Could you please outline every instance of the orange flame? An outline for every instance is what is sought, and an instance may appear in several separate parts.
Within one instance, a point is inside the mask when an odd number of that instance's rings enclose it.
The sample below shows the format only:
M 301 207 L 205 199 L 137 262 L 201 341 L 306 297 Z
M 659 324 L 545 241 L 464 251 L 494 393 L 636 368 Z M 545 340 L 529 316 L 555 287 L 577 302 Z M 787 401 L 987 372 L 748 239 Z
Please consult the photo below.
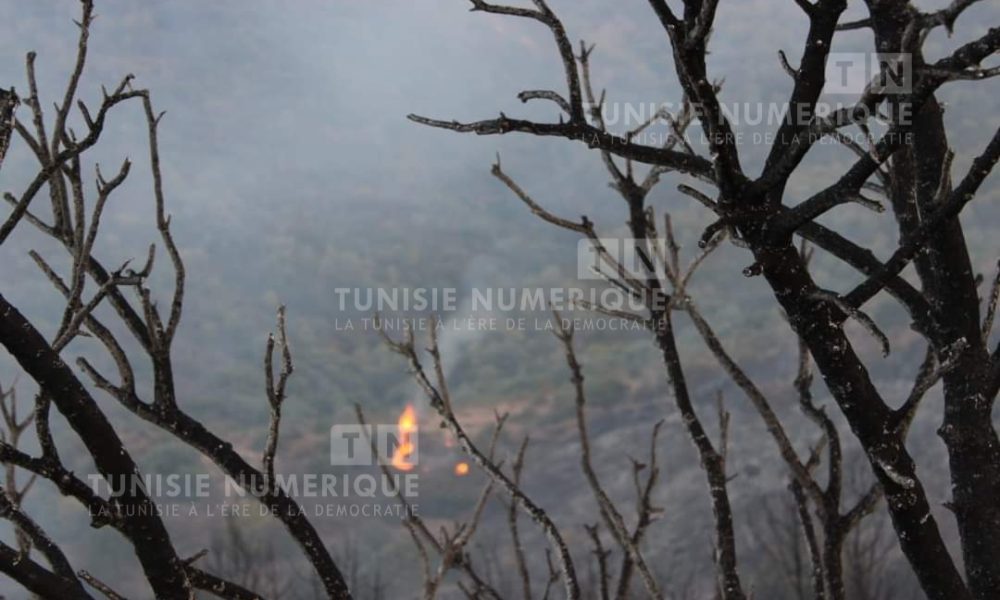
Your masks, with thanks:
M 470 470 L 469 464 L 466 462 L 458 462 L 454 468 L 454 472 L 456 476 L 464 476 L 468 474 Z
M 392 458 L 392 466 L 397 469 L 403 471 L 409 471 L 413 469 L 415 465 L 409 461 L 410 457 L 415 452 L 415 447 L 411 436 L 415 435 L 417 430 L 417 423 L 416 414 L 413 406 L 408 404 L 399 418 L 397 425 L 399 436 L 399 444 L 394 450 Z

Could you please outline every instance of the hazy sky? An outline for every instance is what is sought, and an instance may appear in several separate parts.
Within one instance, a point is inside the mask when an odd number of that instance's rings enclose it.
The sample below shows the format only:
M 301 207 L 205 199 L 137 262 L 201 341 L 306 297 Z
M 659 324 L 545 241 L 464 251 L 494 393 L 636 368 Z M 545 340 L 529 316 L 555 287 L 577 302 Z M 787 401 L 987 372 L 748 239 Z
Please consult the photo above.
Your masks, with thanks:
M 539 173 L 571 167 L 558 158 L 573 155 L 565 143 L 507 138 L 480 139 L 427 130 L 405 121 L 407 112 L 471 119 L 529 111 L 514 98 L 521 89 L 562 87 L 559 65 L 548 31 L 534 22 L 469 12 L 463 0 L 299 0 L 292 2 L 249 2 L 238 0 L 138 2 L 109 0 L 97 2 L 98 19 L 92 32 L 89 77 L 81 87 L 85 98 L 95 99 L 99 83 L 111 85 L 125 72 L 135 72 L 137 85 L 152 88 L 157 106 L 169 113 L 161 133 L 169 178 L 177 178 L 172 203 L 175 211 L 209 211 L 273 204 L 303 196 L 323 197 L 338 209 L 368 196 L 427 204 L 442 181 L 486 168 L 496 149 L 515 156 L 531 149 L 533 159 L 520 166 L 531 172 L 540 147 L 551 151 Z M 572 37 L 598 43 L 594 64 L 596 85 L 610 87 L 609 101 L 674 102 L 680 97 L 669 70 L 667 43 L 644 0 L 602 1 L 556 0 L 551 5 L 563 15 Z M 774 53 L 781 47 L 795 60 L 806 19 L 790 0 L 723 1 L 709 64 L 714 77 L 725 78 L 723 100 L 779 101 L 788 91 Z M 70 0 L 5 3 L 2 9 L 0 83 L 25 89 L 21 55 L 36 49 L 43 94 L 53 100 L 74 52 L 76 3 Z M 988 25 L 971 11 L 961 22 L 967 40 Z M 866 33 L 841 36 L 845 45 L 864 43 Z M 554 116 L 548 108 L 532 114 Z

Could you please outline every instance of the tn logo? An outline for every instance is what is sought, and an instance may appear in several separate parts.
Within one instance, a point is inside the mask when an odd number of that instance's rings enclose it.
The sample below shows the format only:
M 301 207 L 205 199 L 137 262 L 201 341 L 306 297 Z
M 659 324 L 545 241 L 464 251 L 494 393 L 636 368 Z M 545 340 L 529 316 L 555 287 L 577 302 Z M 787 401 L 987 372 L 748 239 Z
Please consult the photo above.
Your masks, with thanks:
M 383 463 L 404 471 L 412 469 L 418 462 L 418 436 L 416 426 L 403 428 L 395 424 L 389 425 L 335 425 L 330 428 L 330 464 L 338 466 L 369 466 L 377 463 L 377 458 Z M 377 451 L 377 457 L 372 447 L 373 442 Z
M 907 53 L 830 53 L 826 68 L 826 92 L 854 94 L 863 93 L 870 82 L 876 90 L 886 94 L 900 94 L 912 92 L 912 56 Z

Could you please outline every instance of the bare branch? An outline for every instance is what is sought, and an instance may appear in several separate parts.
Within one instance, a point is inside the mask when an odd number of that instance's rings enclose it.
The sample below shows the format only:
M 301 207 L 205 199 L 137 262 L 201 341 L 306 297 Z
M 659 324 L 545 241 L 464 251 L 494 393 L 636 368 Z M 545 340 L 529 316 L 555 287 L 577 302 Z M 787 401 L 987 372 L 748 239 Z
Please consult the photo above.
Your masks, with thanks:
M 880 344 L 883 356 L 888 356 L 890 352 L 890 344 L 888 338 L 868 315 L 856 308 L 847 300 L 841 297 L 835 293 L 824 290 L 818 290 L 812 293 L 815 298 L 832 303 L 849 317 L 854 319 L 866 329 Z
M 426 555 L 425 543 L 429 545 L 437 554 L 442 555 L 446 550 L 445 546 L 431 531 L 423 520 L 416 514 L 409 501 L 400 489 L 394 485 L 391 471 L 384 460 L 374 439 L 369 438 L 368 440 L 377 463 L 386 480 L 392 488 L 392 492 L 403 507 L 406 516 L 403 522 L 412 537 L 421 555 Z M 463 572 L 473 583 L 477 591 L 487 598 L 494 600 L 501 600 L 501 595 L 487 583 L 486 579 L 477 572 L 471 562 L 465 554 L 459 552 L 454 555 L 451 560 L 454 567 L 460 568 Z M 499 419 L 490 443 L 489 456 L 492 460 L 493 451 L 505 419 Z M 359 404 L 354 404 L 355 412 L 359 424 L 363 426 L 367 425 L 362 408 Z M 429 556 L 426 571 L 430 573 Z
M 997 312 L 998 302 L 1000 299 L 1000 260 L 997 263 L 997 272 L 992 283 L 987 301 L 986 314 L 982 326 L 982 336 L 984 344 L 988 342 L 989 337 L 992 331 L 995 317 Z
M 821 497 L 822 493 L 799 458 L 780 420 L 766 397 L 740 366 L 731 357 L 708 322 L 701 314 L 692 300 L 690 298 L 679 307 L 690 317 L 703 341 L 735 384 L 742 390 L 763 420 L 783 459 L 788 466 L 796 481 L 816 498 Z
M 607 565 L 607 561 L 610 551 L 604 549 L 600 539 L 598 525 L 593 526 L 585 525 L 584 527 L 594 547 L 593 553 L 598 565 L 598 587 L 600 596 L 600 600 L 609 600 L 609 577 Z
M 559 137 L 583 142 L 589 147 L 605 150 L 615 155 L 647 164 L 669 167 L 677 171 L 711 179 L 715 174 L 710 162 L 703 158 L 676 151 L 638 144 L 629 141 L 624 137 L 600 130 L 586 123 L 542 123 L 510 118 L 503 114 L 497 119 L 466 123 L 433 119 L 412 114 L 407 116 L 412 121 L 429 126 L 464 133 L 475 133 L 479 135 L 499 135 L 515 132 L 528 133 L 539 136 Z
M 125 597 L 117 593 L 109 586 L 85 570 L 81 570 L 76 574 L 91 587 L 98 591 L 109 600 L 127 600 Z
M 569 97 L 570 117 L 572 122 L 582 123 L 584 119 L 584 114 L 579 73 L 576 68 L 576 62 L 571 44 L 562 23 L 544 0 L 533 0 L 538 10 L 533 10 L 495 5 L 481 0 L 470 0 L 473 6 L 472 10 L 529 18 L 537 21 L 549 28 L 556 43 L 563 65 Z
M 549 90 L 529 90 L 518 93 L 518 99 L 525 103 L 538 99 L 551 101 L 557 104 L 561 109 L 567 113 L 571 113 L 571 108 L 568 102 L 560 95 L 556 92 Z
M 170 231 L 170 218 L 166 215 L 165 202 L 159 156 L 157 129 L 163 113 L 156 114 L 153 109 L 149 93 L 143 92 L 142 97 L 148 130 L 150 165 L 152 174 L 156 213 L 157 228 L 169 255 L 174 269 L 174 292 L 172 300 L 170 314 L 164 336 L 167 345 L 172 341 L 180 321 L 185 287 L 185 270 L 183 262 Z
M 952 35 L 954 28 L 954 23 L 963 12 L 972 5 L 976 4 L 980 0 L 953 0 L 947 7 L 929 14 L 923 15 L 923 26 L 929 28 L 943 25 L 947 29 L 949 36 Z
M 568 599 L 576 600 L 580 599 L 580 590 L 575 570 L 568 547 L 558 528 L 545 511 L 536 504 L 474 444 L 456 418 L 453 412 L 448 411 L 440 392 L 428 378 L 414 346 L 412 330 L 408 330 L 406 339 L 401 342 L 393 340 L 380 331 L 393 350 L 407 358 L 413 375 L 428 399 L 432 408 L 441 416 L 445 425 L 454 434 L 460 445 L 491 478 L 510 495 L 513 500 L 540 526 L 557 552 L 560 570 Z
M 603 520 L 617 542 L 630 557 L 635 564 L 651 597 L 656 598 L 663 598 L 662 589 L 647 564 L 643 555 L 625 526 L 624 519 L 602 486 L 592 464 L 589 436 L 586 423 L 584 379 L 581 366 L 577 359 L 573 344 L 573 329 L 564 327 L 562 319 L 558 312 L 554 311 L 555 329 L 554 334 L 563 345 L 566 361 L 571 374 L 571 381 L 574 387 L 577 428 L 581 447 L 580 458 L 581 467 L 597 502 Z
M 61 549 L 36 522 L 11 500 L 9 491 L 0 486 L 0 518 L 8 521 L 12 524 L 30 540 L 33 547 L 38 549 L 52 567 L 54 572 L 69 581 L 75 581 L 74 572 L 68 559 Z
M 279 435 L 282 405 L 285 399 L 285 390 L 287 382 L 294 369 L 291 358 L 285 327 L 285 306 L 280 306 L 277 311 L 278 342 L 282 349 L 280 370 L 277 385 L 275 385 L 274 378 L 273 356 L 275 343 L 274 335 L 270 334 L 267 340 L 264 365 L 267 397 L 270 408 L 270 420 L 265 448 L 262 460 L 264 473 L 267 477 L 268 485 L 275 486 L 275 477 L 274 464 Z
M 15 128 L 16 119 L 15 112 L 20 100 L 12 88 L 10 91 L 0 89 L 0 167 L 1 169 Z
M 28 590 L 45 598 L 57 598 L 61 600 L 93 600 L 91 596 L 80 588 L 79 581 L 74 578 L 72 581 L 55 574 L 36 563 L 28 557 L 23 556 L 16 550 L 0 542 L 0 572 L 4 573 L 22 585 Z
M 977 190 L 1000 158 L 1000 129 L 998 129 L 985 150 L 975 159 L 967 174 L 935 212 L 924 219 L 897 249 L 879 272 L 871 276 L 844 297 L 847 304 L 853 307 L 859 307 L 884 288 L 888 279 L 900 273 L 920 249 L 924 247 L 926 240 L 946 222 L 956 217 L 968 203 L 974 199 Z
M 783 69 L 788 75 L 794 79 L 798 78 L 798 71 L 791 66 L 785 53 L 783 50 L 779 50 L 778 55 L 780 63 Z
M 519 576 L 524 600 L 532 600 L 530 571 L 527 566 L 526 558 L 517 523 L 518 517 L 517 504 L 513 501 L 508 504 L 507 519 L 508 527 L 511 537 L 515 562 Z M 521 475 L 523 469 L 526 450 L 529 443 L 529 439 L 526 435 L 522 440 L 512 467 L 512 478 L 515 485 L 520 485 Z
M 33 199 L 44 184 L 68 162 L 96 144 L 102 132 L 107 114 L 115 106 L 130 99 L 140 97 L 142 92 L 128 89 L 131 79 L 131 75 L 125 78 L 112 95 L 106 95 L 86 137 L 53 157 L 42 168 L 22 194 L 10 215 L 0 228 L 0 245 L 4 242 L 28 210 Z M 57 219 L 52 228 L 58 233 L 62 231 L 63 222 Z

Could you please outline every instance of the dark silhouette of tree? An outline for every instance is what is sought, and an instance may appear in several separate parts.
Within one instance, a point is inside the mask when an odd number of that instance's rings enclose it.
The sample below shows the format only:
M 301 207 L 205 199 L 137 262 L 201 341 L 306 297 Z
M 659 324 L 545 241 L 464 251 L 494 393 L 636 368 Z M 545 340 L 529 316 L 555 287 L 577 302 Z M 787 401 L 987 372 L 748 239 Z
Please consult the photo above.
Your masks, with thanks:
M 925 60 L 922 47 L 928 33 L 942 26 L 951 32 L 957 19 L 976 0 L 956 0 L 940 11 L 923 12 L 906 0 L 866 0 L 869 18 L 841 24 L 847 0 L 795 0 L 810 23 L 797 68 L 780 52 L 781 63 L 794 82 L 786 112 L 759 176 L 745 172 L 737 139 L 705 62 L 719 0 L 684 0 L 678 13 L 664 0 L 648 0 L 670 48 L 686 109 L 655 116 L 672 131 L 664 145 L 645 145 L 636 138 L 650 123 L 628 132 L 611 132 L 601 117 L 605 94 L 595 95 L 588 75 L 592 48 L 582 44 L 578 56 L 562 22 L 544 0 L 523 8 L 471 0 L 472 10 L 535 21 L 551 31 L 565 74 L 566 91 L 532 90 L 520 93 L 521 101 L 547 101 L 560 111 L 557 121 L 533 121 L 506 116 L 469 123 L 410 115 L 411 120 L 428 126 L 481 135 L 521 133 L 578 141 L 599 152 L 627 209 L 627 223 L 639 259 L 637 265 L 624 264 L 602 246 L 595 224 L 585 217 L 577 222 L 548 212 L 503 171 L 498 159 L 492 171 L 540 219 L 591 239 L 612 284 L 644 302 L 645 314 L 616 314 L 647 325 L 659 349 L 676 404 L 701 459 L 716 523 L 715 550 L 719 597 L 731 600 L 749 597 L 738 567 L 725 465 L 726 441 L 712 441 L 692 402 L 675 336 L 674 313 L 686 313 L 714 355 L 760 413 L 790 471 L 813 563 L 816 597 L 845 598 L 842 570 L 843 543 L 854 524 L 884 496 L 902 550 L 928 597 L 943 600 L 1000 598 L 1000 445 L 990 417 L 1000 382 L 1000 350 L 988 346 L 996 308 L 999 278 L 994 280 L 986 301 L 985 315 L 958 215 L 972 199 L 1000 157 L 1000 130 L 955 185 L 952 180 L 952 158 L 937 92 L 952 81 L 985 79 L 1000 74 L 1000 69 L 980 65 L 1000 48 L 1000 28 L 995 27 L 936 62 Z M 700 245 L 708 252 L 726 237 L 753 255 L 743 275 L 764 278 L 803 346 L 799 383 L 802 408 L 821 429 L 829 473 L 822 488 L 813 476 L 822 448 L 800 458 L 763 394 L 729 356 L 687 293 L 668 219 L 665 244 L 657 236 L 658 223 L 646 197 L 667 172 L 694 179 L 714 189 L 709 194 L 684 183 L 677 188 L 715 213 L 717 220 L 704 231 Z M 881 291 L 893 296 L 927 344 L 927 357 L 906 400 L 896 406 L 879 392 L 843 326 L 848 319 L 859 322 L 889 353 L 890 341 L 863 309 Z M 963 572 L 946 547 L 905 443 L 909 426 L 927 390 L 941 380 L 946 406 L 939 432 L 948 449 L 954 512 L 961 539 Z M 877 52 L 904 55 L 913 61 L 903 94 L 890 90 L 887 66 L 868 84 L 857 103 L 822 117 L 815 109 L 825 86 L 826 66 L 837 31 L 870 28 Z M 431 402 L 478 462 L 549 535 L 568 598 L 580 597 L 578 571 L 547 516 L 466 438 L 450 407 L 444 382 L 425 375 L 412 339 L 391 343 L 407 357 Z M 839 435 L 829 417 L 811 401 L 809 363 L 814 363 L 868 459 L 877 484 L 846 510 L 841 508 L 842 464 Z M 886 260 L 816 221 L 820 216 L 845 205 L 883 210 L 883 204 L 864 194 L 883 195 L 898 224 L 900 244 Z M 827 136 L 841 141 L 857 154 L 857 161 L 831 185 L 806 198 L 786 198 L 786 184 L 812 147 Z M 797 237 L 853 267 L 862 277 L 852 289 L 823 290 L 809 273 L 808 252 L 796 244 Z M 592 482 L 608 531 L 638 567 L 643 562 L 614 511 L 603 503 L 600 487 Z M 693 105 L 709 148 L 702 156 L 683 139 L 690 114 Z M 570 350 L 574 386 L 581 395 L 582 374 L 571 352 L 571 331 L 558 334 Z M 867 148 L 841 132 L 852 125 L 864 132 Z M 920 283 L 914 286 L 899 274 L 912 262 Z M 880 110 L 890 115 L 882 132 L 871 124 Z M 663 590 L 655 581 L 647 581 L 648 595 L 662 598 Z M 720 431 L 726 432 L 729 418 L 720 410 Z M 636 163 L 649 166 L 643 176 L 636 175 Z M 615 310 L 595 305 L 595 310 L 616 316 Z
M 86 332 L 105 348 L 117 373 L 113 376 L 80 357 L 76 364 L 95 386 L 135 415 L 171 434 L 177 441 L 198 451 L 234 480 L 254 487 L 252 496 L 268 507 L 297 543 L 329 598 L 351 598 L 348 588 L 327 547 L 294 499 L 276 484 L 273 477 L 282 403 L 292 364 L 285 333 L 283 309 L 278 311 L 278 334 L 268 339 L 265 355 L 266 396 L 271 410 L 271 424 L 259 466 L 250 465 L 232 446 L 186 412 L 176 396 L 171 349 L 183 309 L 186 270 L 172 235 L 160 167 L 157 131 L 161 116 L 154 110 L 149 91 L 135 88 L 130 74 L 111 90 L 105 89 L 99 107 L 90 107 L 76 96 L 86 62 L 88 41 L 95 14 L 92 0 L 83 0 L 76 60 L 65 89 L 52 114 L 46 114 L 37 90 L 33 52 L 26 57 L 28 96 L 20 100 L 12 90 L 0 95 L 0 158 L 5 154 L 15 132 L 38 161 L 38 172 L 20 196 L 4 195 L 12 210 L 0 226 L 1 245 L 19 225 L 29 224 L 64 247 L 72 267 L 62 275 L 39 252 L 30 255 L 66 303 L 57 331 L 48 337 L 17 308 L 0 295 L 0 343 L 39 387 L 32 418 L 42 455 L 34 457 L 18 449 L 13 438 L 0 442 L 0 461 L 51 482 L 65 496 L 72 497 L 92 515 L 92 527 L 112 527 L 132 545 L 146 579 L 158 599 L 193 599 L 196 588 L 226 599 L 259 598 L 258 592 L 203 570 L 195 564 L 202 555 L 180 557 L 151 499 L 142 486 L 122 485 L 124 492 L 105 499 L 64 465 L 48 426 L 52 405 L 59 411 L 83 443 L 99 473 L 117 486 L 140 474 L 134 460 L 91 393 L 61 356 L 69 343 Z M 173 277 L 173 290 L 165 309 L 156 302 L 148 283 L 158 246 L 151 244 L 145 264 L 136 270 L 127 263 L 112 269 L 94 255 L 103 211 L 116 190 L 127 178 L 133 165 L 127 159 L 110 179 L 97 166 L 95 195 L 81 167 L 86 153 L 99 142 L 107 120 L 125 103 L 139 103 L 146 118 L 155 225 Z M 0 511 L 44 558 L 46 565 L 38 563 L 25 552 L 0 544 L 0 570 L 39 596 L 64 599 L 92 597 L 87 586 L 109 597 L 119 597 L 110 585 L 85 572 L 75 572 L 68 557 L 21 508 L 17 490 L 9 488 Z M 141 388 L 132 365 L 145 360 L 152 366 L 152 389 Z M 110 306 L 118 323 L 110 324 L 94 310 L 99 306 Z M 67 123 L 75 107 L 85 129 L 78 134 Z M 46 188 L 52 204 L 44 209 L 36 200 Z M 28 110 L 26 122 L 14 114 L 19 102 Z M 127 343 L 114 332 L 122 327 L 131 338 Z M 125 351 L 135 343 L 139 351 Z

